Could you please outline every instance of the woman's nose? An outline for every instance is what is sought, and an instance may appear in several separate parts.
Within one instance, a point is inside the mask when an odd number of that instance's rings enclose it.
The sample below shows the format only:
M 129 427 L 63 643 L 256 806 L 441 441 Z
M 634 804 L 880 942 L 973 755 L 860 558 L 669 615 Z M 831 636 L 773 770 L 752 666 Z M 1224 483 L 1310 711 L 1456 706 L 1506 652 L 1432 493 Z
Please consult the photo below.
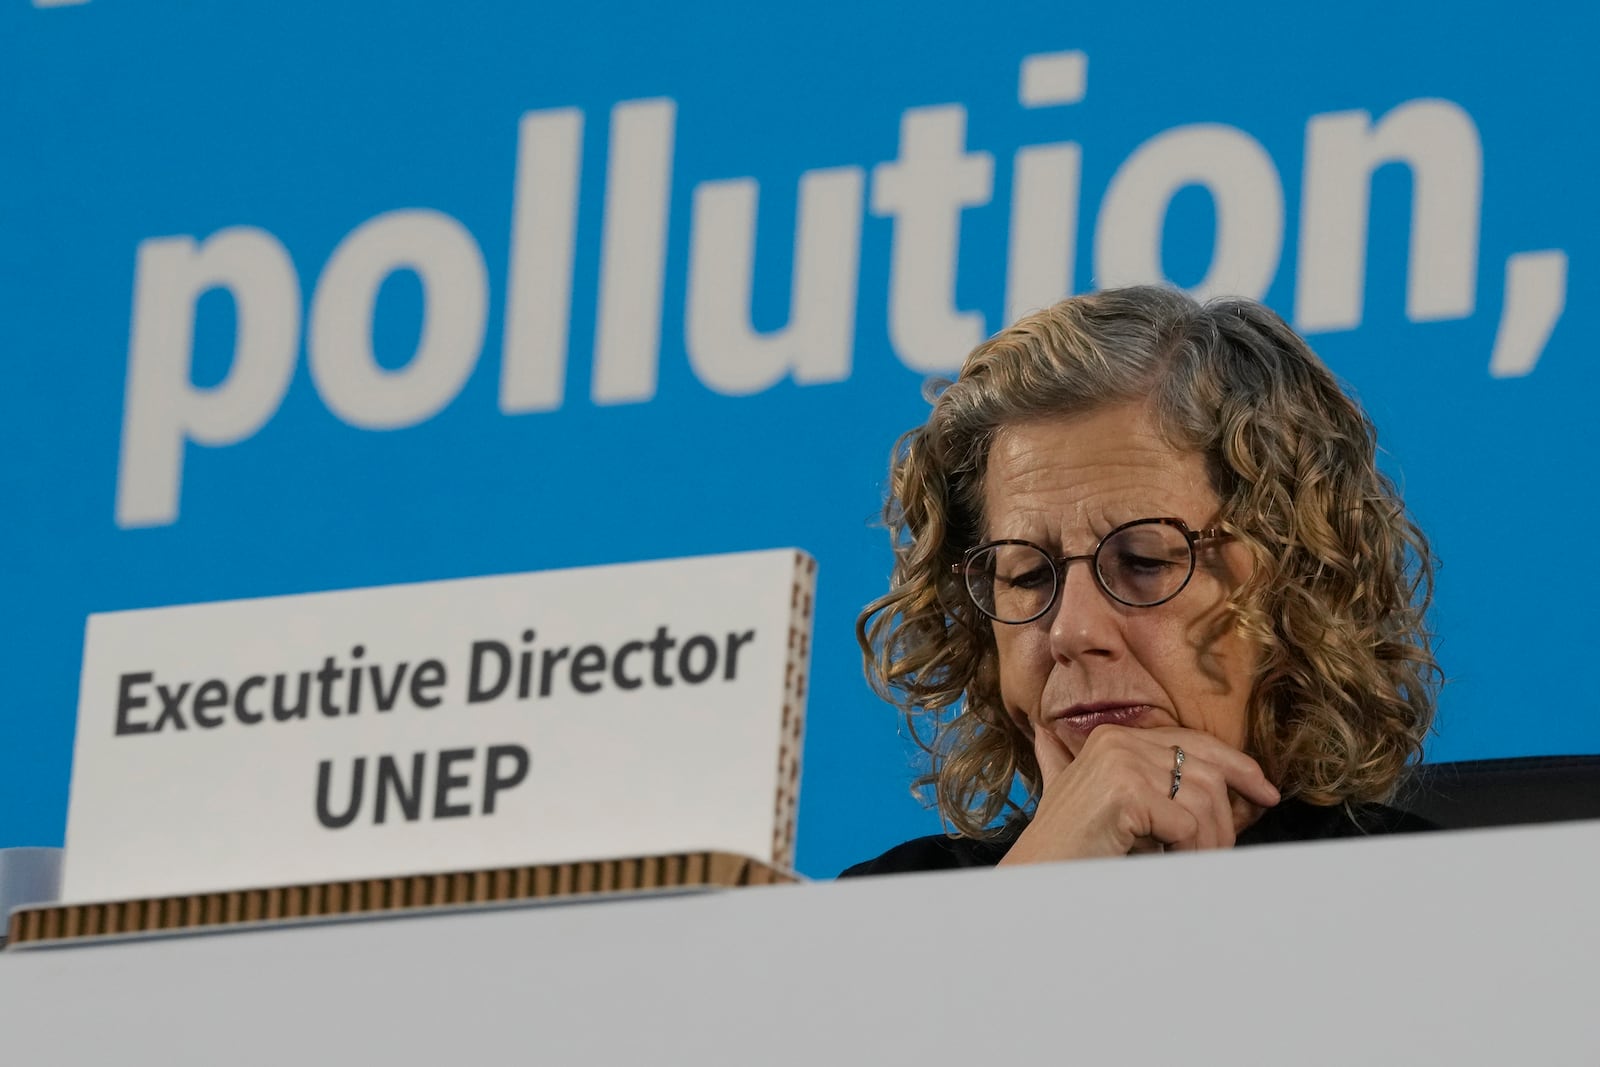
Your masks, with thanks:
M 1114 658 L 1122 647 L 1121 614 L 1094 578 L 1092 560 L 1074 560 L 1067 564 L 1060 583 L 1050 629 L 1052 654 L 1059 660 L 1068 661 L 1091 657 Z

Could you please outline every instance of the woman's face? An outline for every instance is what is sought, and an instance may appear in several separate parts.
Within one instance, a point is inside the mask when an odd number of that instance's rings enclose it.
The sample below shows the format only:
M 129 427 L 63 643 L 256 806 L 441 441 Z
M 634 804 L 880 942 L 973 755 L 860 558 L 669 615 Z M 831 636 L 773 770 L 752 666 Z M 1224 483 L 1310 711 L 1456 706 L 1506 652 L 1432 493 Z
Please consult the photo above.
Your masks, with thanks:
M 1248 549 L 1231 540 L 1206 540 L 1196 546 L 1196 567 L 1188 584 L 1175 598 L 1154 607 L 1129 607 L 1112 600 L 1096 585 L 1089 561 L 1071 562 L 1054 606 L 1035 622 L 1017 625 L 994 623 L 1003 705 L 1026 734 L 1039 727 L 1053 731 L 1075 758 L 1093 729 L 1110 722 L 1135 727 L 1179 726 L 1207 732 L 1240 749 L 1245 745 L 1247 703 L 1258 651 L 1237 632 L 1224 608 L 1225 597 L 1250 573 Z M 1016 538 L 1032 541 L 1056 556 L 1092 553 L 1102 537 L 1121 524 L 1142 518 L 1177 517 L 1197 532 L 1217 522 L 1219 503 L 1200 454 L 1175 450 L 1158 435 L 1142 402 L 1071 418 L 1013 425 L 998 432 L 989 458 L 985 486 L 986 539 Z

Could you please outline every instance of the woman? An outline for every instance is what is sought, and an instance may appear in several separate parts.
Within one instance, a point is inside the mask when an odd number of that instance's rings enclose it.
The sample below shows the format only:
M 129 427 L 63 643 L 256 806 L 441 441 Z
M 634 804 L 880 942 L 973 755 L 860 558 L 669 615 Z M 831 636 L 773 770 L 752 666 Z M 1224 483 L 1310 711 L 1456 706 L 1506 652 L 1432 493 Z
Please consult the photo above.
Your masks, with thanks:
M 1243 299 L 1199 304 L 1175 290 L 1142 286 L 1070 299 L 1015 324 L 972 352 L 957 379 L 938 393 L 929 422 L 905 435 L 895 450 L 886 515 L 896 554 L 890 592 L 864 610 L 857 627 L 874 688 L 900 706 L 932 762 L 924 784 L 954 835 L 917 839 L 845 874 L 1056 860 L 1427 829 L 1426 821 L 1384 806 L 1430 727 L 1439 675 L 1424 626 L 1432 572 L 1427 542 L 1376 463 L 1374 427 L 1297 334 L 1264 305 Z

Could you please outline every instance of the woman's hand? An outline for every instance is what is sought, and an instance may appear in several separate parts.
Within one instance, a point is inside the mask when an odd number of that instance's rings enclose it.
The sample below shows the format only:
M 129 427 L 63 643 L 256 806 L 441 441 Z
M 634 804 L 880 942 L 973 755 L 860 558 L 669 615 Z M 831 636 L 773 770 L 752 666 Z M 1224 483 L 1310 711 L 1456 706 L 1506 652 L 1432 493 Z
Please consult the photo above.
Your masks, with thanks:
M 1141 728 L 1105 724 L 1091 732 L 1075 760 L 1052 731 L 1035 727 L 1034 746 L 1042 778 L 1042 794 L 1033 818 L 1001 863 L 1007 865 L 1099 856 L 1117 856 L 1160 849 L 1191 850 L 1232 847 L 1238 834 L 1282 798 L 1253 759 L 1207 733 L 1178 727 Z M 1181 785 L 1176 797 L 1170 797 L 1176 745 L 1184 750 Z

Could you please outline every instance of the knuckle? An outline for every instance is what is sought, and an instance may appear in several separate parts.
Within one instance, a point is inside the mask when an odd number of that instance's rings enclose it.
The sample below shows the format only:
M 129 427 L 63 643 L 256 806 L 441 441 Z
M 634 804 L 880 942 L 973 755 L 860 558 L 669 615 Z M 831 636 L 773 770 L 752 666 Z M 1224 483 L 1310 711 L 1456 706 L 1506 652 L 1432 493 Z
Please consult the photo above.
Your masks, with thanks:
M 1192 811 L 1209 815 L 1214 811 L 1216 799 L 1214 792 L 1210 789 L 1197 786 L 1192 792 L 1187 790 L 1189 783 L 1185 782 L 1185 789 L 1178 794 L 1182 798 L 1187 791 L 1188 806 Z
M 1140 791 L 1132 778 L 1124 775 L 1118 775 L 1112 781 L 1106 791 L 1107 798 L 1118 807 L 1130 807 L 1137 799 Z
M 1125 776 L 1136 764 L 1131 752 L 1124 747 L 1103 745 L 1093 749 L 1086 745 L 1081 758 L 1092 761 L 1104 770 L 1118 777 Z M 1092 740 L 1095 735 L 1090 735 Z
M 1220 791 L 1226 791 L 1226 778 L 1218 771 L 1209 765 L 1199 764 L 1192 771 L 1187 765 L 1184 769 L 1183 783 L 1186 788 L 1193 784 L 1197 792 L 1203 792 L 1209 797 Z
M 1126 729 L 1112 724 L 1108 724 L 1093 730 L 1086 739 L 1083 750 L 1086 755 L 1090 752 L 1124 751 L 1126 747 Z

